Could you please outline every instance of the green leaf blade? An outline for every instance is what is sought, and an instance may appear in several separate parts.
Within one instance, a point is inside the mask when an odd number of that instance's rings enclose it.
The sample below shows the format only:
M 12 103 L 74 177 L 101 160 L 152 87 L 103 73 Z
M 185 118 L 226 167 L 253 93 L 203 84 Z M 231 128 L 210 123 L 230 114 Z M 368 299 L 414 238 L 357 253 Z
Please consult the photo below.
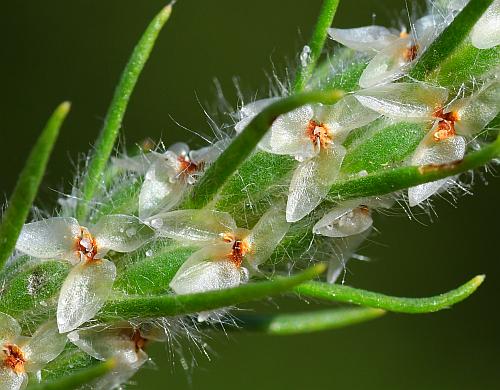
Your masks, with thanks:
M 30 153 L 9 201 L 9 205 L 4 214 L 2 220 L 0 227 L 0 269 L 2 268 L 14 249 L 21 230 L 28 216 L 45 172 L 47 164 L 63 122 L 69 111 L 70 107 L 70 102 L 64 102 L 58 106 L 50 118 Z
M 293 289 L 301 295 L 329 301 L 343 302 L 395 312 L 412 314 L 423 313 L 429 313 L 441 310 L 446 309 L 470 296 L 481 285 L 485 278 L 483 274 L 475 277 L 463 285 L 446 293 L 431 297 L 423 298 L 407 298 L 395 297 L 342 285 L 317 282 L 307 282 Z
M 269 281 L 244 284 L 238 287 L 201 293 L 184 295 L 168 295 L 144 297 L 131 297 L 109 302 L 98 317 L 102 319 L 120 318 L 124 319 L 141 318 L 154 318 L 166 316 L 184 315 L 236 305 L 289 291 L 294 287 L 323 273 L 326 267 L 324 264 L 319 264 L 291 277 L 277 279 Z
M 340 308 L 324 310 L 286 314 L 281 314 L 265 316 L 253 315 L 241 315 L 237 317 L 242 323 L 243 330 L 257 331 L 272 335 L 276 335 L 283 336 L 317 332 L 341 328 L 378 318 L 387 312 L 381 309 L 365 308 Z
M 169 19 L 172 9 L 171 4 L 162 9 L 156 16 L 148 26 L 135 48 L 123 72 L 107 113 L 104 125 L 97 141 L 93 155 L 90 161 L 83 185 L 82 190 L 82 197 L 77 207 L 77 218 L 84 221 L 87 216 L 89 204 L 103 178 L 103 173 L 107 164 L 122 125 L 123 119 L 132 93 L 143 69 L 151 53 L 157 38 L 162 28 Z

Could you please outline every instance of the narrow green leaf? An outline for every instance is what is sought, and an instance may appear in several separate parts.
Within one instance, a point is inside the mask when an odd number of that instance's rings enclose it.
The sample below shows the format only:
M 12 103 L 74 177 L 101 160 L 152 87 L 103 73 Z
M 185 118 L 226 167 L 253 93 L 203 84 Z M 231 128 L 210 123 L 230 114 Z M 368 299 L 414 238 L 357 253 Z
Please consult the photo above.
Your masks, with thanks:
M 485 278 L 484 274 L 475 277 L 468 282 L 454 290 L 436 296 L 425 298 L 408 298 L 394 297 L 369 291 L 353 288 L 348 286 L 311 281 L 297 286 L 294 290 L 301 295 L 326 300 L 340 302 L 346 302 L 354 304 L 387 310 L 388 311 L 406 313 L 426 313 L 433 312 L 448 308 L 453 305 L 467 298 L 481 285 Z
M 471 0 L 455 18 L 449 26 L 438 36 L 422 55 L 410 72 L 409 77 L 413 79 L 424 80 L 428 74 L 438 68 L 444 60 L 448 57 L 461 45 L 464 40 L 468 38 L 470 32 L 477 21 L 494 0 Z
M 339 309 L 335 309 L 321 310 L 317 311 L 286 314 L 268 315 L 239 315 L 237 318 L 242 321 L 242 329 L 262 332 L 272 335 L 291 335 L 316 332 L 341 328 L 377 318 L 385 314 L 385 310 L 370 308 L 345 308 Z
M 41 383 L 28 386 L 28 390 L 66 390 L 75 389 L 109 373 L 115 366 L 115 361 L 111 358 L 110 360 L 90 366 L 90 367 L 76 371 L 72 373 L 54 380 L 42 381 Z
M 312 75 L 323 49 L 328 34 L 327 32 L 332 23 L 340 0 L 324 0 L 312 35 L 308 45 L 310 50 L 305 66 L 300 64 L 297 72 L 294 84 L 294 92 L 299 92 L 304 89 Z
M 14 248 L 23 225 L 27 218 L 29 213 L 46 169 L 47 164 L 61 126 L 70 108 L 70 102 L 64 102 L 56 108 L 34 146 L 20 175 L 13 193 L 9 201 L 9 205 L 4 214 L 2 220 L 0 227 L 0 270 L 11 254 Z
M 123 72 L 119 83 L 116 89 L 105 119 L 104 126 L 97 141 L 93 155 L 90 161 L 83 185 L 82 190 L 82 197 L 77 207 L 77 218 L 83 220 L 87 217 L 89 204 L 103 179 L 103 173 L 112 151 L 117 137 L 133 90 L 154 46 L 156 40 L 160 31 L 169 18 L 172 10 L 172 5 L 168 5 L 161 10 L 149 25 L 135 48 Z
M 270 281 L 250 283 L 235 288 L 185 295 L 173 295 L 132 297 L 111 301 L 105 306 L 100 315 L 100 319 L 108 319 L 119 318 L 123 319 L 142 318 L 153 318 L 167 316 L 183 315 L 235 305 L 286 292 L 303 282 L 319 276 L 325 269 L 325 264 L 319 264 L 296 275 L 289 277 L 281 277 Z
M 500 157 L 500 138 L 494 142 L 477 151 L 470 153 L 462 160 L 446 164 L 436 165 L 430 165 L 418 167 L 414 166 L 403 167 L 379 171 L 362 177 L 358 176 L 353 178 L 340 181 L 334 184 L 329 193 L 329 199 L 335 201 L 387 194 L 428 182 L 434 181 L 459 174 L 482 166 L 489 163 L 493 159 Z
M 343 96 L 343 92 L 338 90 L 330 91 L 316 91 L 301 93 L 284 98 L 270 105 L 257 115 L 253 119 L 248 125 L 232 142 L 216 161 L 210 166 L 202 177 L 195 186 L 191 195 L 184 204 L 184 208 L 200 208 L 208 204 L 219 190 L 233 173 L 237 170 L 240 165 L 252 152 L 278 116 L 293 110 L 305 104 L 312 103 L 334 104 Z

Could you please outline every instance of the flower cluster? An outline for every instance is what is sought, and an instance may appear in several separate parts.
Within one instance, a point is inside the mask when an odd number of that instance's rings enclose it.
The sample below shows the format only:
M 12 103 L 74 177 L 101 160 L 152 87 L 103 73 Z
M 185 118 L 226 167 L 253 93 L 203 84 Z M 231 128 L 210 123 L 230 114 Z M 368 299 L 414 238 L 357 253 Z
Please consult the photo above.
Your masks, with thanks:
M 391 208 L 401 198 L 401 193 L 344 200 L 332 205 L 331 188 L 336 182 L 366 175 L 367 171 L 345 172 L 344 163 L 351 150 L 350 138 L 366 134 L 377 124 L 418 123 L 426 133 L 416 148 L 402 161 L 393 162 L 398 166 L 444 165 L 463 159 L 467 151 L 480 142 L 479 135 L 500 112 L 500 71 L 498 67 L 475 79 L 473 88 L 444 88 L 437 82 L 411 80 L 408 76 L 410 70 L 467 1 L 457 0 L 443 6 L 447 11 L 434 12 L 415 21 L 408 32 L 406 28 L 398 30 L 377 26 L 348 29 L 329 28 L 330 38 L 346 47 L 349 52 L 361 52 L 360 61 L 366 61 L 356 86 L 334 104 L 306 104 L 274 119 L 267 134 L 259 141 L 258 148 L 272 158 L 276 155 L 289 156 L 294 163 L 289 175 L 279 179 L 275 193 L 263 195 L 266 210 L 259 210 L 257 217 L 244 224 L 241 216 L 222 211 L 212 202 L 200 209 L 184 209 L 182 204 L 200 177 L 230 144 L 230 136 L 198 150 L 191 150 L 185 143 L 175 143 L 162 152 L 153 151 L 135 156 L 116 158 L 112 164 L 114 175 L 132 171 L 141 185 L 129 214 L 99 213 L 93 219 L 77 221 L 73 215 L 53 217 L 25 224 L 16 245 L 17 251 L 40 261 L 59 260 L 72 265 L 57 296 L 56 321 L 44 323 L 31 337 L 22 336 L 21 326 L 9 315 L 0 313 L 0 342 L 1 346 L 0 389 L 17 390 L 26 384 L 29 373 L 36 373 L 63 351 L 67 340 L 96 360 L 115 359 L 114 369 L 94 384 L 96 389 L 115 389 L 125 382 L 149 359 L 144 349 L 149 341 L 166 341 L 164 329 L 146 322 L 101 324 L 96 317 L 107 301 L 119 295 L 112 289 L 120 270 L 127 266 L 119 260 L 152 242 L 184 248 L 189 253 L 165 286 L 169 294 L 184 295 L 231 288 L 266 275 L 265 264 L 287 239 L 292 240 L 294 228 L 305 237 L 335 243 L 341 248 L 340 254 L 329 254 L 330 266 L 326 281 L 334 283 L 347 262 L 370 233 L 373 224 L 372 211 Z M 469 39 L 475 48 L 483 50 L 500 45 L 500 0 L 496 0 L 475 26 Z M 433 195 L 447 190 L 456 183 L 452 177 L 408 188 L 408 206 L 421 206 Z M 247 103 L 236 114 L 235 133 L 242 133 L 256 115 L 280 98 L 276 96 Z

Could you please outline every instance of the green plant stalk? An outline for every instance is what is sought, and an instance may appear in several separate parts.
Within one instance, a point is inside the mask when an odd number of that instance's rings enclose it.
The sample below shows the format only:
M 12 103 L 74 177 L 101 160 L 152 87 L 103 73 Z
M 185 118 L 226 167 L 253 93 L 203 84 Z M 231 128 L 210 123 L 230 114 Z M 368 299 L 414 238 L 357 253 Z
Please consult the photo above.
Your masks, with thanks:
M 494 0 L 471 0 L 456 17 L 452 23 L 437 37 L 422 55 L 418 61 L 411 69 L 409 75 L 410 79 L 424 80 L 433 71 L 437 69 L 446 58 L 450 57 L 455 50 L 466 40 L 475 24 Z
M 299 66 L 294 83 L 293 90 L 296 93 L 301 91 L 305 88 L 313 73 L 317 63 L 320 57 L 326 40 L 328 35 L 328 28 L 331 26 L 338 7 L 340 0 L 324 0 L 312 35 L 308 45 L 311 51 L 306 66 Z
M 320 263 L 294 276 L 278 278 L 271 281 L 259 282 L 246 284 L 233 288 L 194 294 L 130 297 L 108 302 L 102 311 L 98 319 L 105 320 L 115 319 L 154 318 L 168 316 L 184 315 L 236 305 L 247 302 L 286 292 L 303 282 L 316 277 L 325 271 L 326 266 Z
M 429 313 L 448 308 L 457 303 L 465 299 L 475 292 L 485 279 L 485 275 L 480 275 L 475 277 L 463 285 L 446 293 L 427 298 L 408 298 L 394 297 L 369 291 L 354 288 L 342 285 L 311 281 L 302 284 L 294 288 L 294 291 L 303 296 L 330 301 L 343 302 L 391 311 L 391 312 L 408 313 L 414 314 L 419 313 Z
M 4 214 L 0 226 L 0 270 L 4 265 L 14 250 L 18 237 L 27 218 L 44 175 L 49 158 L 59 133 L 60 128 L 70 108 L 70 102 L 64 102 L 58 106 L 48 121 L 32 150 L 19 177 L 12 195 L 9 201 L 9 205 Z
M 324 310 L 286 314 L 267 315 L 239 315 L 236 320 L 241 322 L 241 326 L 243 330 L 257 331 L 272 335 L 286 336 L 300 334 L 336 329 L 356 324 L 377 318 L 385 314 L 385 310 L 370 308 L 338 308 Z
M 235 138 L 227 148 L 211 166 L 207 170 L 194 187 L 192 192 L 188 199 L 184 203 L 183 208 L 201 208 L 207 205 L 214 197 L 219 190 L 252 152 L 278 116 L 293 110 L 305 104 L 312 103 L 334 104 L 342 97 L 344 93 L 338 90 L 332 90 L 330 91 L 318 91 L 306 92 L 290 96 L 282 99 L 265 108 L 262 112 L 255 116 L 245 129 Z
M 110 360 L 100 363 L 92 365 L 87 368 L 76 371 L 70 375 L 60 377 L 60 378 L 52 380 L 45 380 L 38 384 L 28 386 L 27 390 L 66 390 L 75 389 L 96 379 L 103 376 L 108 373 L 116 366 L 115 360 L 111 359 Z
M 162 9 L 149 25 L 134 50 L 129 61 L 126 66 L 116 89 L 105 120 L 104 126 L 97 141 L 94 152 L 90 161 L 82 188 L 82 198 L 78 203 L 76 212 L 77 218 L 82 221 L 87 218 L 89 204 L 94 196 L 97 189 L 103 179 L 103 174 L 111 154 L 120 129 L 131 96 L 135 86 L 153 48 L 160 31 L 169 18 L 172 10 L 172 5 L 168 5 Z

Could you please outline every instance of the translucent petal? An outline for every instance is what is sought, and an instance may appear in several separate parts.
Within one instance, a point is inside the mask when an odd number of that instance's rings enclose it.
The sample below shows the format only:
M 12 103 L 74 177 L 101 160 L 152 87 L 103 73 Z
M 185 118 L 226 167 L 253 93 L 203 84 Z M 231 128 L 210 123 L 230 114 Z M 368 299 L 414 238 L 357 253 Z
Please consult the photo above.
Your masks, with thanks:
M 359 80 L 359 85 L 363 88 L 368 88 L 385 82 L 389 82 L 397 79 L 404 74 L 405 67 L 410 62 L 405 58 L 405 54 L 410 44 L 410 37 L 405 37 L 403 38 L 399 38 L 377 54 L 368 64 L 364 70 Z
M 110 390 L 121 389 L 120 385 L 125 383 L 130 380 L 143 364 L 149 360 L 148 356 L 144 351 L 140 350 L 136 353 L 134 352 L 115 354 L 116 363 L 112 371 L 98 380 L 93 384 L 92 389 L 97 390 Z
M 338 143 L 343 142 L 350 130 L 362 127 L 380 117 L 379 113 L 368 108 L 363 105 L 352 95 L 347 95 L 334 105 L 324 106 L 320 109 L 317 110 L 320 122 L 326 123 L 333 133 L 334 141 Z
M 171 209 L 179 203 L 183 196 L 187 186 L 186 182 L 181 180 L 169 179 L 170 178 L 158 180 L 155 175 L 149 176 L 147 174 L 140 191 L 139 200 L 139 218 L 144 219 L 159 212 Z
M 190 149 L 188 145 L 186 143 L 182 142 L 178 142 L 169 146 L 166 153 L 165 154 L 170 160 L 172 156 L 172 155 L 168 153 L 173 153 L 176 157 L 179 156 L 186 156 L 190 153 Z
M 133 157 L 125 156 L 118 158 L 112 156 L 112 163 L 114 167 L 124 170 L 138 173 L 139 174 L 144 175 L 153 163 L 157 160 L 158 156 L 156 153 L 150 153 L 144 154 L 142 153 Z
M 22 347 L 22 349 L 27 359 L 25 366 L 27 372 L 35 372 L 39 370 L 49 362 L 56 358 L 63 351 L 66 344 L 66 335 L 59 333 L 57 325 L 55 321 L 51 321 L 40 326 L 26 345 Z
M 246 241 L 250 244 L 251 251 L 246 258 L 247 262 L 254 268 L 263 263 L 269 258 L 287 232 L 290 226 L 286 219 L 284 210 L 280 206 L 276 207 L 272 207 L 264 214 L 253 228 L 250 234 L 246 237 Z
M 286 220 L 289 222 L 295 222 L 301 219 L 315 209 L 326 195 L 338 176 L 342 162 L 346 152 L 345 148 L 334 143 L 328 148 L 324 150 L 315 158 L 306 161 L 299 164 L 292 177 L 290 185 L 286 210 Z
M 11 369 L 4 366 L 0 366 L 0 390 L 16 390 L 25 388 L 27 384 L 28 378 L 26 374 L 24 373 L 17 374 Z
M 398 37 L 388 29 L 381 26 L 368 26 L 366 27 L 348 29 L 343 29 L 331 28 L 327 31 L 332 39 L 350 48 L 359 51 L 368 52 L 379 51 L 383 49 Z
M 313 227 L 313 233 L 331 237 L 347 237 L 361 233 L 370 228 L 373 222 L 370 211 L 366 209 L 357 207 L 352 208 L 349 204 L 346 206 L 342 204 L 324 215 Z
M 312 157 L 317 154 L 313 143 L 307 135 L 306 131 L 310 120 L 313 118 L 314 112 L 311 105 L 306 105 L 280 116 L 276 119 L 271 127 L 270 145 L 272 153 L 281 154 L 285 154 L 306 159 Z
M 0 312 L 0 345 L 6 342 L 10 342 L 20 335 L 21 331 L 20 325 L 18 323 L 14 318 L 7 314 Z
M 418 147 L 411 161 L 412 165 L 444 164 L 459 160 L 464 157 L 466 149 L 466 142 L 464 138 L 460 136 L 451 137 L 438 142 L 431 141 L 428 135 Z M 436 193 L 447 183 L 448 179 L 443 179 L 410 188 L 408 192 L 409 203 L 411 207 L 415 206 L 427 199 L 431 196 Z
M 236 225 L 231 215 L 225 212 L 212 211 L 208 210 L 193 210 L 187 209 L 185 210 L 177 210 L 156 215 L 147 220 L 150 225 L 155 228 L 160 235 L 181 241 L 189 241 L 201 243 L 217 241 L 221 239 L 221 234 L 231 232 L 236 229 Z
M 218 290 L 238 286 L 241 281 L 240 269 L 233 263 L 226 259 L 232 248 L 232 243 L 212 245 L 204 247 L 190 256 L 180 268 L 170 283 L 170 287 L 178 294 L 188 294 L 214 290 Z
M 236 132 L 240 133 L 248 124 L 254 117 L 271 104 L 275 102 L 280 99 L 277 97 L 271 97 L 273 98 L 268 98 L 257 100 L 245 105 L 240 109 L 239 113 L 240 121 L 236 123 L 235 128 Z
M 71 260 L 75 258 L 75 243 L 81 231 L 77 220 L 73 218 L 54 217 L 35 222 L 29 223 L 24 225 L 17 242 L 16 249 L 31 256 L 39 258 L 50 258 Z
M 230 139 L 224 139 L 213 143 L 215 144 L 196 150 L 192 150 L 189 154 L 190 159 L 197 164 L 203 163 L 205 164 L 209 164 L 216 160 L 219 156 L 227 147 L 230 143 Z
M 133 359 L 135 354 L 135 343 L 131 339 L 131 331 L 130 325 L 123 327 L 112 325 L 107 327 L 96 327 L 72 331 L 67 336 L 70 341 L 87 354 L 99 360 L 106 360 L 118 354 L 128 354 L 132 351 L 134 354 L 130 354 L 129 361 L 133 363 Z
M 118 215 L 106 215 L 100 218 L 98 222 L 91 231 L 96 241 L 98 250 L 98 257 L 102 257 L 107 251 L 111 250 L 119 252 L 130 252 L 135 250 L 154 237 L 154 230 L 145 224 L 137 217 L 133 216 L 117 214 Z
M 410 121 L 431 120 L 433 115 L 437 107 L 442 107 L 446 101 L 448 96 L 448 92 L 446 88 L 436 87 L 422 83 L 402 83 L 388 84 L 370 88 L 357 92 L 355 96 L 363 105 L 388 117 Z
M 351 259 L 355 252 L 366 239 L 369 235 L 372 229 L 370 228 L 361 233 L 344 238 L 338 238 L 333 240 L 332 256 L 329 261 L 329 265 L 327 273 L 327 283 L 335 283 L 342 272 L 346 269 L 348 261 Z
M 446 2 L 447 4 L 447 8 L 450 10 L 458 11 L 462 9 L 463 9 L 468 2 L 470 0 L 440 0 Z
M 488 49 L 500 44 L 500 0 L 495 0 L 478 21 L 471 32 L 471 41 L 474 46 L 480 49 Z
M 475 135 L 484 129 L 498 114 L 500 110 L 500 81 L 494 81 L 478 92 L 468 98 L 460 99 L 450 106 L 449 111 L 457 111 L 459 119 L 455 124 L 455 128 L 458 134 L 469 136 Z
M 111 261 L 104 259 L 95 261 L 83 262 L 74 266 L 68 275 L 61 288 L 57 310 L 57 321 L 60 333 L 66 333 L 76 328 L 87 321 L 93 318 L 104 304 L 111 292 L 112 287 L 116 274 L 116 267 Z

